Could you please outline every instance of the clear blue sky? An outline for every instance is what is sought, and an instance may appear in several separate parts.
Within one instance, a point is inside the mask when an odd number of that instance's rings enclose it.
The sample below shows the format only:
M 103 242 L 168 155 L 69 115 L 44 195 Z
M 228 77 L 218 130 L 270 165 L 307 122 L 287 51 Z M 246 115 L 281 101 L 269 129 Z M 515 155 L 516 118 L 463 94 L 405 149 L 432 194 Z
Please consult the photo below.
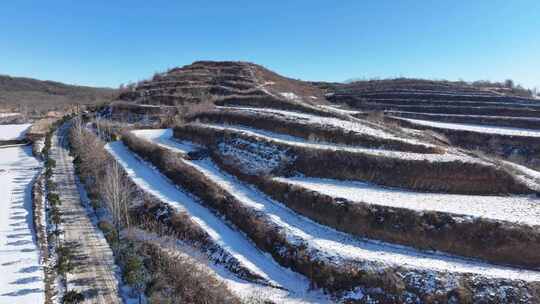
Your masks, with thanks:
M 540 0 L 368 1 L 255 1 L 134 1 L 114 0 L 70 1 L 16 0 L 0 2 L 0 73 L 88 85 L 113 86 L 150 77 L 154 72 L 204 59 L 253 61 L 287 76 L 309 80 L 342 81 L 351 78 L 383 78 L 401 76 L 457 80 L 502 80 L 510 78 L 528 87 L 540 86 Z

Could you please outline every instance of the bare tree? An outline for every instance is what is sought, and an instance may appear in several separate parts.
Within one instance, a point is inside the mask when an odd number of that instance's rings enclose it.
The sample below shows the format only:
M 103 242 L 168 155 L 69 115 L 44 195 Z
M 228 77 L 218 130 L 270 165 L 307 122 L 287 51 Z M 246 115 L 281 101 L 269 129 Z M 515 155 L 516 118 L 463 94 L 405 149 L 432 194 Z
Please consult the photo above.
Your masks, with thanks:
M 125 227 L 129 229 L 130 225 L 128 211 L 130 203 L 134 197 L 135 191 L 134 187 L 128 181 L 124 176 L 117 162 L 112 162 L 108 169 L 102 184 L 102 191 L 104 200 L 107 207 L 112 216 L 112 219 L 116 229 L 119 233 L 121 227 Z

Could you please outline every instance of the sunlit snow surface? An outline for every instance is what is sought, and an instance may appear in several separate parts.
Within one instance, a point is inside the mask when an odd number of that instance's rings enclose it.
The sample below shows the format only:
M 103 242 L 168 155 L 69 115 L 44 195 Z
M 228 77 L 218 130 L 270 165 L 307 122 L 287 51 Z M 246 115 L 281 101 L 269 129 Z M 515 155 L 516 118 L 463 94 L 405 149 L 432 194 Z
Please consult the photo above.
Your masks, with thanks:
M 531 225 L 540 225 L 540 199 L 535 196 L 497 196 L 463 195 L 436 193 L 425 193 L 396 189 L 387 188 L 375 185 L 352 181 L 343 181 L 328 179 L 300 177 L 275 179 L 279 181 L 296 185 L 330 196 L 364 203 L 423 211 L 436 211 L 506 221 Z
M 475 132 L 479 133 L 496 134 L 510 136 L 538 137 L 540 137 L 540 131 L 531 129 L 527 129 L 508 127 L 491 126 L 459 123 L 451 123 L 430 121 L 424 120 L 412 119 L 397 117 L 393 117 L 398 119 L 407 121 L 417 125 L 428 126 L 443 129 L 458 130 Z
M 43 271 L 40 261 L 39 251 L 33 230 L 31 193 L 32 181 L 38 172 L 39 162 L 32 156 L 30 147 L 13 147 L 0 149 L 0 303 L 10 304 L 14 303 L 21 304 L 44 303 Z
M 27 131 L 31 125 L 32 124 L 10 124 L 6 125 L 0 125 L 0 140 L 18 140 L 23 139 Z

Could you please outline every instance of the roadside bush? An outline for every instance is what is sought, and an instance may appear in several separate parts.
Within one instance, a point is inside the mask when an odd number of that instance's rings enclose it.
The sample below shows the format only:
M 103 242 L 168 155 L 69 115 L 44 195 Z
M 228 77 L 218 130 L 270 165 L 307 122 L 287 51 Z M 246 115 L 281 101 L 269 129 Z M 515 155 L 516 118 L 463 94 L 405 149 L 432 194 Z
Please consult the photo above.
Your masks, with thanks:
M 70 272 L 74 269 L 73 258 L 73 253 L 71 248 L 66 245 L 61 245 L 56 248 L 56 252 L 58 256 L 58 260 L 56 265 L 58 273 L 65 276 L 66 274 Z
M 183 303 L 206 304 L 240 304 L 241 302 L 226 286 L 226 285 L 215 277 L 212 271 L 199 262 L 183 254 L 171 255 L 168 250 L 164 250 L 159 246 L 145 241 L 138 251 L 144 258 L 145 262 L 152 274 L 149 290 L 147 292 L 151 303 L 164 303 L 179 304 Z
M 75 290 L 70 290 L 66 292 L 62 298 L 62 303 L 65 304 L 76 304 L 81 303 L 83 302 L 85 298 L 83 294 Z
M 118 232 L 115 228 L 113 224 L 106 220 L 100 220 L 98 223 L 98 227 L 103 233 L 108 243 L 113 247 L 117 247 L 112 244 L 116 244 L 118 240 Z

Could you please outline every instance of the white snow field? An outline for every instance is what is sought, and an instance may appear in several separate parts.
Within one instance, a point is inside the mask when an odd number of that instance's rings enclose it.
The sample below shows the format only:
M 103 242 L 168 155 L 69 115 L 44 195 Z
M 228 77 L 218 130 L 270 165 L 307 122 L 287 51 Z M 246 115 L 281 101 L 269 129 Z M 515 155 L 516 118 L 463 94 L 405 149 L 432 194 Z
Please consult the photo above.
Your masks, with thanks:
M 141 188 L 178 210 L 184 210 L 191 216 L 192 220 L 205 230 L 214 241 L 238 260 L 244 266 L 277 286 L 281 286 L 289 291 L 273 289 L 278 300 L 281 298 L 284 302 L 324 302 L 324 296 L 317 292 L 309 290 L 309 283 L 306 278 L 280 266 L 270 256 L 263 253 L 240 232 L 230 227 L 219 217 L 194 200 L 193 197 L 180 190 L 156 170 L 133 155 L 131 151 L 120 142 L 114 142 L 107 145 L 106 148 L 125 170 L 130 178 Z M 238 288 L 254 288 L 252 284 L 235 278 L 231 287 Z M 267 292 L 269 288 L 261 287 Z M 145 134 L 152 134 L 155 132 L 149 132 Z
M 23 139 L 25 135 L 27 130 L 30 128 L 31 124 L 9 124 L 7 125 L 0 125 L 0 140 L 18 140 Z
M 403 246 L 394 245 L 378 241 L 361 239 L 316 223 L 305 217 L 299 215 L 292 211 L 282 204 L 272 200 L 266 195 L 223 172 L 209 159 L 194 161 L 183 160 L 194 167 L 231 194 L 248 207 L 262 212 L 277 225 L 283 228 L 290 242 L 300 241 L 304 242 L 330 259 L 335 258 L 341 258 L 364 261 L 376 261 L 386 265 L 407 267 L 415 269 L 432 270 L 447 272 L 470 273 L 493 277 L 531 281 L 540 281 L 540 272 L 519 269 L 495 265 L 475 260 L 437 253 L 425 252 Z M 162 130 L 163 136 L 159 137 L 159 143 L 174 151 L 183 152 L 181 147 L 177 148 L 177 143 L 172 139 L 166 139 L 166 130 Z M 146 139 L 153 140 L 147 136 Z
M 528 129 L 508 127 L 491 126 L 459 123 L 449 123 L 432 121 L 412 119 L 405 118 L 393 116 L 394 118 L 410 122 L 414 124 L 425 126 L 433 127 L 443 129 L 458 130 L 475 132 L 479 133 L 494 134 L 509 136 L 534 137 L 540 137 L 540 131 L 532 129 Z
M 286 183 L 297 185 L 309 190 L 314 191 L 337 198 L 342 198 L 355 202 L 409 209 L 420 211 L 436 211 L 454 214 L 485 218 L 529 225 L 540 225 L 540 198 L 533 196 L 495 196 L 461 195 L 438 193 L 424 193 L 383 187 L 371 184 L 353 181 L 343 181 L 328 179 L 301 177 L 284 178 L 279 177 L 274 180 Z
M 12 147 L 0 149 L 0 304 L 32 304 L 44 302 L 44 275 L 40 259 L 39 249 L 36 242 L 33 226 L 31 192 L 32 182 L 38 173 L 40 164 L 32 155 L 30 147 Z
M 293 146 L 305 147 L 315 149 L 321 149 L 335 151 L 345 151 L 354 153 L 374 155 L 375 156 L 391 158 L 403 160 L 419 160 L 433 162 L 452 162 L 456 161 L 472 163 L 482 163 L 486 165 L 491 165 L 486 162 L 465 155 L 445 153 L 446 154 L 431 154 L 408 152 L 385 150 L 381 149 L 357 147 L 339 145 L 328 143 L 317 143 L 311 142 L 306 139 L 278 133 L 237 125 L 213 124 L 202 124 L 198 123 L 196 127 L 219 130 L 226 130 L 243 134 L 253 137 L 257 137 L 272 142 Z

